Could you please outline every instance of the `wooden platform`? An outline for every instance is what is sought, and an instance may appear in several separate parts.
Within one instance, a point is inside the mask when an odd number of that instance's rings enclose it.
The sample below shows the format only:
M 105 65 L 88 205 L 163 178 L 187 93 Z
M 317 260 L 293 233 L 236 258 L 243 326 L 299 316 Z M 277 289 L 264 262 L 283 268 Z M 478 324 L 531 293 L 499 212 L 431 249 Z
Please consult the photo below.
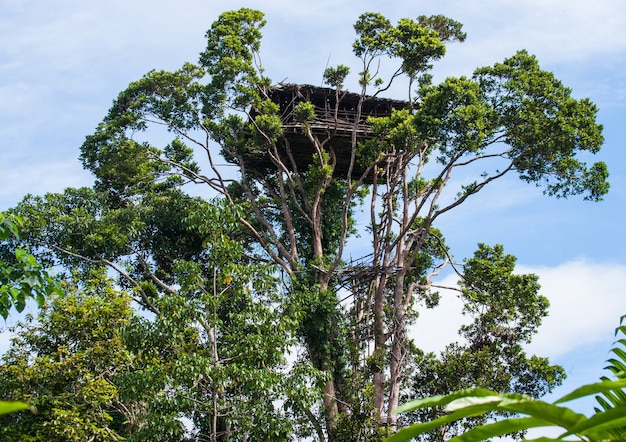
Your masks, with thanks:
M 285 150 L 285 145 L 289 145 L 299 171 L 304 171 L 314 158 L 315 147 L 303 132 L 303 124 L 297 120 L 294 114 L 294 107 L 301 102 L 312 102 L 315 110 L 315 119 L 306 123 L 317 138 L 321 141 L 325 141 L 324 148 L 336 155 L 337 161 L 334 174 L 337 179 L 347 179 L 352 147 L 353 135 L 356 135 L 357 144 L 370 138 L 370 127 L 367 122 L 368 117 L 383 117 L 391 115 L 392 110 L 406 108 L 409 104 L 404 101 L 364 96 L 344 91 L 307 85 L 287 84 L 279 84 L 269 89 L 270 99 L 279 105 L 284 140 L 279 141 L 278 150 L 282 149 L 281 158 L 286 167 L 292 168 Z M 262 149 L 258 149 L 255 153 L 251 153 L 246 159 L 247 168 L 263 173 L 276 167 Z M 366 168 L 355 163 L 350 179 L 358 179 L 364 172 Z M 362 99 L 361 116 L 357 115 L 358 102 Z M 365 183 L 370 180 L 366 177 Z

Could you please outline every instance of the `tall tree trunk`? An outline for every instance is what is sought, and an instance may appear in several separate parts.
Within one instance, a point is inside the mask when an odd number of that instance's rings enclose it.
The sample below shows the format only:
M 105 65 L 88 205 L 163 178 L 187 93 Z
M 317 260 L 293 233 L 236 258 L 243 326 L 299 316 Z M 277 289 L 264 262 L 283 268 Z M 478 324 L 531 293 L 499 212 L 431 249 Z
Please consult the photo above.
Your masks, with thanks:
M 402 306 L 394 312 L 394 328 L 390 352 L 390 361 L 389 365 L 390 371 L 390 380 L 389 395 L 387 413 L 387 422 L 392 432 L 395 431 L 397 426 L 397 418 L 395 411 L 399 404 L 399 398 L 403 374 L 404 360 L 406 353 L 404 346 L 406 333 L 405 322 L 405 315 L 404 308 Z M 395 291 L 401 291 L 398 286 Z
M 383 423 L 385 419 L 384 410 L 385 387 L 384 364 L 386 357 L 386 350 L 385 345 L 387 340 L 386 335 L 384 315 L 385 297 L 385 291 L 387 275 L 383 274 L 378 276 L 375 286 L 374 313 L 374 359 L 375 361 L 372 378 L 374 387 L 374 406 L 378 416 L 379 422 Z
M 337 400 L 336 401 L 337 395 L 335 378 L 335 362 L 332 357 L 332 353 L 327 346 L 323 346 L 324 350 L 322 366 L 322 370 L 330 374 L 331 378 L 324 386 L 323 391 L 323 401 L 327 428 L 329 435 L 332 434 L 336 427 L 337 419 L 339 412 Z M 318 276 L 320 293 L 328 293 L 329 282 L 327 276 L 319 272 Z M 321 245 L 321 233 L 319 239 Z M 319 319 L 323 320 L 326 318 L 321 318 Z M 326 343 L 331 345 L 331 342 Z
M 405 353 L 406 320 L 405 299 L 411 293 L 405 293 L 405 277 L 407 272 L 403 245 L 406 241 L 399 241 L 396 254 L 396 273 L 392 311 L 393 311 L 391 329 L 391 342 L 389 368 L 389 393 L 387 411 L 387 423 L 391 431 L 395 433 L 397 426 L 397 416 L 395 411 L 399 403 L 399 397 L 403 373 Z
M 338 407 L 336 399 L 336 395 L 335 384 L 334 379 L 330 379 L 324 386 L 323 391 L 324 396 L 323 400 L 325 417 L 327 430 L 330 437 L 336 428 L 338 413 L 339 415 Z

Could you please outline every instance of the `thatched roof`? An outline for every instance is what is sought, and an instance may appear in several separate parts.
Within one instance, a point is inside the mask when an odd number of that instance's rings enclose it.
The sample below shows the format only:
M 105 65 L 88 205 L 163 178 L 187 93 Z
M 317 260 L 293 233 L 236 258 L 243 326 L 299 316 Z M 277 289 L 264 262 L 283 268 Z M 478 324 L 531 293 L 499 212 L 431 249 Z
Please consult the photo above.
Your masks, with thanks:
M 287 122 L 294 117 L 289 114 L 297 102 L 308 101 L 314 104 L 319 118 L 323 119 L 334 116 L 335 106 L 339 97 L 339 110 L 340 116 L 351 117 L 353 122 L 358 103 L 362 99 L 360 94 L 323 87 L 318 87 L 310 85 L 288 84 L 281 83 L 270 88 L 269 93 L 271 99 L 280 105 L 283 121 Z M 406 101 L 366 96 L 363 97 L 362 114 L 365 118 L 371 116 L 390 116 L 392 109 L 399 109 L 407 107 L 408 103 Z

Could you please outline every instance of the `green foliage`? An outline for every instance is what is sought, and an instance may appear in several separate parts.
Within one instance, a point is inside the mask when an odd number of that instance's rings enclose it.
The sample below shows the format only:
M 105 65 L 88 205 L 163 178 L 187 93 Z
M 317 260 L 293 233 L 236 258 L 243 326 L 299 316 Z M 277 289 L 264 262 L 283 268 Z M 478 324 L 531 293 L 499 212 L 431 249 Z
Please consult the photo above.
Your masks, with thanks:
M 374 137 L 359 145 L 357 152 L 357 159 L 360 164 L 365 165 L 375 163 L 385 157 L 385 154 L 402 151 L 418 151 L 422 146 L 422 140 L 415 124 L 415 116 L 409 109 L 393 110 L 390 117 L 376 118 L 371 118 L 367 121 L 371 124 Z
M 15 241 L 19 239 L 19 231 L 23 224 L 22 219 L 17 215 L 0 212 L 0 241 L 6 242 L 2 245 L 8 248 L 10 254 L 6 260 L 0 258 L 0 315 L 6 319 L 12 307 L 21 312 L 25 307 L 27 299 L 34 298 L 39 306 L 43 305 L 45 298 L 60 291 L 60 286 L 56 280 L 48 274 L 34 256 L 25 249 L 19 246 L 14 246 Z
M 206 87 L 203 99 L 205 116 L 210 119 L 222 115 L 227 108 L 244 109 L 260 101 L 259 86 L 268 84 L 269 80 L 260 75 L 256 68 L 259 64 L 258 53 L 260 49 L 261 30 L 265 24 L 264 13 L 251 9 L 243 8 L 236 11 L 231 11 L 223 13 L 207 33 L 207 48 L 200 56 L 200 64 L 205 67 L 211 78 L 210 84 Z
M 181 440 L 184 431 L 179 418 L 185 415 L 192 423 L 199 438 L 215 433 L 211 417 L 228 413 L 228 420 L 220 419 L 225 428 L 242 437 L 254 437 L 260 440 L 280 440 L 292 431 L 290 422 L 291 412 L 275 409 L 273 401 L 284 401 L 288 396 L 296 404 L 310 401 L 308 388 L 295 385 L 299 381 L 283 369 L 285 353 L 295 324 L 272 307 L 278 301 L 271 267 L 241 263 L 242 245 L 228 237 L 229 229 L 236 229 L 234 213 L 216 208 L 191 217 L 208 245 L 206 261 L 214 270 L 206 272 L 204 265 L 180 259 L 172 263 L 167 278 L 180 286 L 177 292 L 151 299 L 158 315 L 150 320 L 131 314 L 129 296 L 114 291 L 102 281 L 82 279 L 81 284 L 89 289 L 88 293 L 79 292 L 52 300 L 52 305 L 45 308 L 37 321 L 20 325 L 15 343 L 0 369 L 4 397 L 24 398 L 39 411 L 37 415 L 12 421 L 5 434 L 31 434 L 39 440 L 114 440 L 118 435 L 130 440 Z M 155 235 L 154 251 L 164 246 Z
M 443 396 L 435 396 L 407 403 L 398 409 L 399 413 L 426 407 L 444 407 L 447 414 L 433 421 L 412 425 L 401 430 L 387 440 L 391 442 L 406 441 L 465 417 L 481 415 L 492 411 L 513 413 L 521 416 L 479 426 L 449 440 L 478 441 L 488 440 L 491 438 L 538 427 L 560 427 L 565 431 L 557 438 L 542 438 L 537 440 L 566 440 L 573 435 L 583 440 L 591 441 L 612 440 L 609 430 L 623 427 L 623 408 L 615 412 L 597 413 L 589 418 L 559 404 L 598 393 L 620 391 L 626 387 L 626 381 L 606 381 L 584 386 L 576 390 L 552 404 L 521 395 L 513 394 L 502 394 L 482 389 L 470 389 Z
M 364 60 L 367 69 L 371 60 L 383 55 L 400 59 L 402 63 L 402 71 L 407 75 L 412 78 L 432 67 L 431 62 L 440 59 L 445 53 L 445 41 L 461 41 L 465 40 L 465 34 L 461 30 L 461 24 L 444 16 L 438 15 L 429 17 L 421 16 L 416 20 L 402 18 L 395 27 L 385 17 L 378 13 L 366 13 L 360 16 L 354 27 L 358 38 L 353 44 L 353 52 L 360 58 Z M 366 85 L 368 82 L 367 71 L 363 71 L 363 81 Z
M 303 315 L 299 332 L 305 337 L 308 344 L 311 348 L 311 354 L 315 355 L 314 365 L 318 367 L 331 367 L 339 374 L 344 365 L 336 361 L 336 355 L 341 354 L 345 343 L 345 328 L 342 323 L 343 319 L 340 311 L 337 307 L 338 301 L 335 293 L 329 290 L 323 290 L 316 286 L 306 287 L 307 282 L 303 281 L 304 286 L 298 288 L 294 305 L 301 311 Z
M 344 65 L 339 65 L 336 67 L 330 67 L 325 70 L 323 75 L 325 83 L 334 88 L 338 90 L 343 89 L 345 79 L 349 73 L 349 67 Z
M 174 161 L 184 169 L 181 175 L 190 176 L 197 172 L 198 166 L 192 159 L 193 151 L 184 145 L 178 137 L 169 145 L 162 150 L 152 146 L 147 142 L 138 142 L 133 137 L 134 133 L 145 131 L 148 126 L 146 120 L 159 121 L 168 126 L 170 131 L 179 132 L 200 126 L 197 109 L 202 98 L 203 88 L 197 81 L 205 75 L 203 69 L 187 63 L 183 68 L 173 73 L 162 71 L 153 71 L 144 76 L 141 80 L 131 83 L 125 91 L 121 92 L 103 121 L 97 128 L 94 134 L 87 137 L 81 149 L 81 160 L 85 168 L 93 172 L 96 177 L 96 189 L 108 193 L 112 203 L 121 206 L 126 200 L 151 189 L 169 188 L 181 184 L 179 177 L 171 174 L 171 165 L 167 162 L 160 161 L 159 156 L 163 154 L 169 160 Z
M 611 377 L 605 376 L 600 379 L 604 382 L 610 382 L 612 377 L 619 381 L 626 380 L 626 326 L 623 325 L 626 316 L 620 317 L 620 325 L 616 328 L 615 333 L 617 340 L 611 351 L 614 355 L 607 361 L 608 365 L 605 368 L 609 373 Z M 620 413 L 618 410 L 623 408 L 626 403 L 626 391 L 624 389 L 606 390 L 595 397 L 599 406 L 595 409 L 596 413 Z M 626 422 L 623 425 L 615 426 L 608 431 L 615 440 L 623 440 L 626 436 Z
M 548 314 L 549 303 L 547 297 L 538 294 L 540 287 L 537 276 L 533 274 L 523 275 L 513 274 L 516 258 L 512 255 L 505 254 L 502 245 L 497 245 L 493 248 L 479 243 L 479 247 L 472 258 L 466 261 L 463 267 L 463 278 L 460 282 L 464 303 L 464 313 L 477 317 L 473 325 L 462 327 L 463 336 L 476 348 L 490 344 L 489 339 L 498 339 L 501 343 L 514 342 L 525 343 L 529 342 L 541 323 L 541 319 Z
M 353 44 L 353 52 L 359 57 L 380 55 L 387 52 L 389 46 L 392 41 L 392 27 L 391 22 L 380 13 L 365 13 L 360 16 L 354 27 L 356 33 L 358 38 Z
M 438 356 L 415 351 L 413 373 L 410 379 L 411 388 L 405 397 L 426 397 L 474 388 L 480 388 L 503 392 L 509 391 L 535 398 L 543 396 L 561 383 L 566 376 L 562 368 L 550 364 L 547 358 L 525 355 L 522 345 L 529 342 L 541 323 L 541 319 L 547 315 L 548 300 L 540 294 L 536 274 L 521 275 L 514 273 L 515 257 L 505 254 L 502 245 L 490 246 L 480 244 L 473 257 L 465 261 L 460 285 L 465 314 L 473 318 L 473 322 L 462 326 L 459 332 L 464 338 L 464 342 L 451 344 Z M 507 410 L 493 410 L 483 416 L 472 415 L 448 422 L 444 429 L 432 431 L 420 438 L 423 440 L 445 440 L 461 433 L 474 426 L 484 423 L 495 414 Z M 401 420 L 404 424 L 432 421 L 441 417 L 444 413 L 440 407 L 420 407 L 402 415 Z
M 128 346 L 135 353 L 140 353 L 146 362 L 146 373 L 129 373 L 124 378 L 126 400 L 151 403 L 144 416 L 148 424 L 135 435 L 136 440 L 144 440 L 156 432 L 163 418 L 176 424 L 179 416 L 185 416 L 193 425 L 193 432 L 196 438 L 209 438 L 217 432 L 232 432 L 234 441 L 248 437 L 271 440 L 291 431 L 289 421 L 272 402 L 286 399 L 283 387 L 290 375 L 280 370 L 284 363 L 283 355 L 289 342 L 289 331 L 282 318 L 273 311 L 270 299 L 263 295 L 263 289 L 269 290 L 270 283 L 258 269 L 248 269 L 234 265 L 222 267 L 214 280 L 207 280 L 202 274 L 202 269 L 192 263 L 180 263 L 174 271 L 181 274 L 181 291 L 155 301 L 160 313 L 153 321 L 137 319 L 127 331 Z M 156 394 L 141 388 L 149 380 L 160 389 Z M 210 287 L 215 284 L 217 293 Z M 217 428 L 212 425 L 216 418 Z
M 105 390 L 93 393 L 92 409 L 97 403 L 111 419 L 107 421 L 90 419 L 93 431 L 113 431 L 129 440 L 181 440 L 185 431 L 180 420 L 183 415 L 192 423 L 197 437 L 208 437 L 218 430 L 262 440 L 279 440 L 292 432 L 292 419 L 302 414 L 300 403 L 310 403 L 314 394 L 306 385 L 296 385 L 304 372 L 313 380 L 317 376 L 314 370 L 304 369 L 294 378 L 285 366 L 284 354 L 293 342 L 296 324 L 291 316 L 282 314 L 279 295 L 272 265 L 251 262 L 245 257 L 246 237 L 238 221 L 238 209 L 221 201 L 210 202 L 187 196 L 177 189 L 144 192 L 141 199 L 128 200 L 125 207 L 109 206 L 107 197 L 91 189 L 68 189 L 65 193 L 28 198 L 18 208 L 30 216 L 25 226 L 28 234 L 57 247 L 44 252 L 47 259 L 78 270 L 80 288 L 93 285 L 87 277 L 90 270 L 113 266 L 119 273 L 118 283 L 142 306 L 150 311 L 147 318 L 117 314 L 117 323 L 87 295 L 67 299 L 67 305 L 59 301 L 39 319 L 50 327 L 46 331 L 51 347 L 62 349 L 66 364 L 48 369 L 41 365 L 32 366 L 33 373 L 52 373 L 59 379 L 54 388 L 77 388 L 71 382 L 73 371 L 84 360 L 83 347 L 97 350 L 100 333 L 119 333 L 119 343 L 106 345 L 128 356 L 106 380 L 113 390 L 108 397 Z M 64 422 L 79 429 L 86 418 L 75 407 L 62 409 L 53 420 L 59 423 L 54 432 L 60 432 Z M 106 365 L 106 354 L 96 353 L 81 372 L 86 377 L 98 379 Z M 44 351 L 20 342 L 15 351 L 37 355 Z M 29 389 L 23 384 L 14 386 L 15 397 L 29 397 Z M 100 302 L 112 302 L 116 295 L 108 289 L 102 289 Z M 295 408 L 280 409 L 273 405 L 292 399 Z M 16 372 L 22 367 L 12 360 L 4 366 Z M 94 315 L 79 316 L 86 310 Z M 38 420 L 33 429 L 44 424 Z
M 492 103 L 497 99 L 500 103 L 502 124 L 507 128 L 507 140 L 512 146 L 512 155 L 517 156 L 516 165 L 521 179 L 532 182 L 543 180 L 547 183 L 547 194 L 565 196 L 589 191 L 588 199 L 597 200 L 608 190 L 606 169 L 599 162 L 590 170 L 585 170 L 585 163 L 573 159 L 573 155 L 577 150 L 597 153 L 603 141 L 602 127 L 596 123 L 597 107 L 587 99 L 576 100 L 571 95 L 571 90 L 555 79 L 552 73 L 541 71 L 535 58 L 523 51 L 491 68 L 476 70 L 475 77 L 492 97 Z M 550 137 L 544 137 L 549 132 Z
M 597 153 L 603 141 L 602 126 L 596 123 L 597 107 L 587 99 L 578 100 L 570 96 L 572 91 L 556 79 L 552 73 L 541 70 L 535 57 L 522 50 L 512 57 L 491 67 L 477 69 L 472 78 L 449 78 L 439 85 L 426 87 L 421 90 L 423 104 L 415 118 L 422 138 L 434 138 L 439 151 L 438 160 L 444 164 L 464 157 L 468 158 L 488 154 L 501 142 L 510 146 L 500 154 L 511 161 L 511 167 L 519 173 L 520 179 L 545 187 L 545 193 L 559 197 L 585 193 L 585 199 L 597 201 L 608 191 L 606 166 L 599 161 L 590 167 L 575 158 L 577 152 Z
M 282 122 L 279 116 L 274 114 L 262 114 L 255 117 L 254 122 L 254 131 L 256 140 L 259 145 L 275 143 L 282 134 Z
M 0 415 L 12 413 L 19 411 L 27 410 L 29 407 L 27 403 L 16 401 L 0 401 Z
M 618 379 L 614 381 L 604 376 L 600 382 L 584 385 L 552 403 L 548 403 L 529 396 L 513 393 L 501 393 L 479 388 L 459 390 L 450 394 L 433 396 L 409 402 L 398 408 L 397 413 L 404 413 L 433 407 L 442 408 L 445 414 L 426 422 L 410 425 L 386 440 L 393 442 L 407 441 L 422 436 L 426 433 L 453 425 L 462 419 L 478 416 L 485 416 L 494 412 L 515 414 L 514 416 L 476 426 L 449 440 L 454 441 L 483 441 L 491 438 L 525 431 L 532 428 L 543 427 L 553 427 L 561 429 L 562 433 L 556 438 L 543 437 L 536 440 L 569 440 L 573 437 L 586 441 L 623 440 L 626 426 L 624 415 L 626 408 L 626 375 L 623 369 L 626 363 L 625 340 L 620 338 L 612 351 L 616 357 L 609 360 L 609 366 L 605 367 Z M 573 411 L 561 404 L 596 394 L 599 406 L 590 417 Z M 624 336 L 626 329 L 621 325 L 616 330 L 616 335 Z
M 61 441 L 108 440 L 122 440 L 111 427 L 113 419 L 112 412 L 118 397 L 118 391 L 113 382 L 116 373 L 127 369 L 132 360 L 121 344 L 121 329 L 128 321 L 131 314 L 130 301 L 128 297 L 113 290 L 108 282 L 100 275 L 95 275 L 89 283 L 90 292 L 78 293 L 74 287 L 66 286 L 64 296 L 52 296 L 42 309 L 37 320 L 29 316 L 25 323 L 20 323 L 12 329 L 16 335 L 9 350 L 3 357 L 3 363 L 0 367 L 0 395 L 7 398 L 20 399 L 28 403 L 36 412 L 9 415 L 1 418 L 0 435 L 5 440 Z
M 304 101 L 297 104 L 294 108 L 294 115 L 297 121 L 303 123 L 315 119 L 315 106 L 310 102 L 306 102 Z

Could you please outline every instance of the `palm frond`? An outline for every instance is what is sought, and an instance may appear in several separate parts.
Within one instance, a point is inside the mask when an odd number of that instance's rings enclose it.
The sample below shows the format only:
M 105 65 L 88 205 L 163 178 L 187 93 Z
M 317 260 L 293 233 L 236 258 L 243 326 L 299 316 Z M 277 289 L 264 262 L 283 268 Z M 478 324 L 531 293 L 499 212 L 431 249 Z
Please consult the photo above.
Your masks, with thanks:
M 611 378 L 604 376 L 600 379 L 604 381 L 621 380 L 626 380 L 626 326 L 624 323 L 626 315 L 620 317 L 620 324 L 615 330 L 616 341 L 610 352 L 615 356 L 607 360 L 608 365 L 604 367 L 612 376 Z M 595 408 L 596 414 L 607 414 L 626 407 L 626 392 L 623 388 L 599 393 L 595 398 L 599 406 Z M 612 428 L 609 431 L 611 435 L 619 440 L 623 440 L 626 435 L 626 423 Z

